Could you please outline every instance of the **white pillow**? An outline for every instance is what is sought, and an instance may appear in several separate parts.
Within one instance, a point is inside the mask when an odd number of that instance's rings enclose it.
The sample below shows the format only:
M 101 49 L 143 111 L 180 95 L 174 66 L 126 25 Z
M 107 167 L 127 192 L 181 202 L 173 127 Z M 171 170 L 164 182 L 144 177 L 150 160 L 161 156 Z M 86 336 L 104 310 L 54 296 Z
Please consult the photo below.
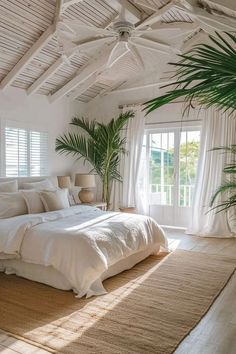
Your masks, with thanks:
M 4 192 L 5 193 L 13 193 L 18 191 L 18 183 L 16 179 L 14 180 L 4 182 L 0 182 L 0 193 Z
M 30 190 L 28 189 L 41 190 L 49 190 L 53 188 L 55 189 L 55 187 L 52 182 L 48 179 L 43 180 L 38 182 L 26 182 L 22 184 L 22 188 L 25 189 Z
M 40 191 L 39 194 L 44 206 L 46 211 L 53 211 L 69 208 L 70 206 L 68 198 L 68 191 L 65 189 L 56 189 L 58 190 L 46 191 Z
M 30 214 L 41 213 L 45 212 L 45 209 L 42 200 L 41 200 L 39 192 L 35 190 L 21 190 L 21 192 L 26 203 L 28 209 L 28 213 Z
M 0 193 L 0 219 L 4 218 L 8 218 L 20 215 L 27 214 L 27 206 L 23 197 L 21 193 L 19 192 L 15 192 L 17 193 Z

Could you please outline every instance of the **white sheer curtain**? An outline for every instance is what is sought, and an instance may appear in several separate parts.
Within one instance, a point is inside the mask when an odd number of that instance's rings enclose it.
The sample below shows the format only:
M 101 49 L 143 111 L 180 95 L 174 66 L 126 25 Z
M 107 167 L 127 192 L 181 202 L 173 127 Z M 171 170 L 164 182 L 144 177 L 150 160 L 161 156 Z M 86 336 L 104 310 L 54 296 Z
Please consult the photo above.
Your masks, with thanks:
M 122 158 L 120 169 L 121 176 L 123 177 L 123 183 L 114 182 L 111 198 L 113 202 L 113 210 L 117 210 L 119 206 L 128 207 L 136 207 L 139 212 L 142 213 L 144 212 L 143 203 L 141 199 L 140 191 L 139 174 L 141 166 L 142 158 L 142 150 L 144 133 L 145 125 L 145 119 L 144 114 L 140 106 L 126 106 L 123 108 L 123 112 L 132 110 L 135 114 L 134 118 L 130 119 L 127 126 L 127 129 L 124 130 L 124 135 L 127 139 L 125 147 L 129 154 L 124 155 Z
M 208 151 L 213 148 L 227 145 L 236 144 L 236 119 L 232 116 L 229 117 L 219 112 L 212 109 L 204 111 L 203 123 L 202 128 L 200 153 L 195 191 L 193 201 L 191 225 L 186 232 L 194 235 L 210 237 L 231 237 L 236 235 L 230 229 L 228 214 L 224 212 L 216 214 L 216 211 L 209 211 L 209 204 L 213 193 L 216 189 L 224 180 L 222 170 L 226 161 L 226 156 L 220 152 L 214 151 Z M 218 202 L 222 199 L 220 196 Z

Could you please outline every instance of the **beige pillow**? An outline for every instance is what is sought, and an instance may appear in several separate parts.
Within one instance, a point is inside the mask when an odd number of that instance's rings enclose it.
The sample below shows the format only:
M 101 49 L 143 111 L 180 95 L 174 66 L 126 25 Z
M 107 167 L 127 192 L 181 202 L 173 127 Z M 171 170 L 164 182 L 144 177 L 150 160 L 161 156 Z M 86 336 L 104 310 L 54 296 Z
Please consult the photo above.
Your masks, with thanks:
M 55 189 L 55 187 L 52 182 L 48 179 L 46 179 L 41 181 L 35 182 L 26 182 L 22 184 L 22 188 L 27 190 L 31 189 L 30 190 L 34 189 L 35 190 L 46 190 Z
M 23 197 L 21 193 L 19 192 L 15 192 L 17 193 L 0 193 L 0 219 L 13 217 L 16 216 L 20 215 L 27 214 L 27 206 Z
M 0 193 L 4 192 L 5 193 L 13 193 L 18 191 L 18 184 L 17 180 L 10 180 L 12 181 L 0 182 Z
M 65 189 L 56 189 L 58 190 L 48 191 L 40 191 L 39 194 L 44 206 L 46 211 L 52 211 L 59 210 L 67 208 L 71 207 L 70 206 L 68 198 L 68 191 Z
M 30 214 L 41 213 L 45 212 L 45 209 L 42 200 L 41 200 L 39 192 L 34 190 L 21 190 L 21 192 L 26 203 L 28 209 L 28 213 Z

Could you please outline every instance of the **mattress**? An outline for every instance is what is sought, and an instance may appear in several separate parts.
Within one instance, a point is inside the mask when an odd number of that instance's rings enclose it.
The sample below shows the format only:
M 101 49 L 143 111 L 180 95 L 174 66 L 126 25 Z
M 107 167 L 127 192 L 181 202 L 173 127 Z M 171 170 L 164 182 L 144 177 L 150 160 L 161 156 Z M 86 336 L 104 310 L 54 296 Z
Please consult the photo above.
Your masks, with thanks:
M 7 274 L 14 274 L 21 277 L 48 285 L 58 289 L 65 290 L 71 290 L 72 286 L 63 274 L 51 266 L 45 266 L 36 264 L 28 263 L 18 259 L 0 259 L 0 272 L 4 272 Z M 136 253 L 131 255 L 125 259 L 123 259 L 109 267 L 102 275 L 101 278 L 102 281 L 117 274 L 121 273 L 121 272 L 132 268 L 136 264 L 140 262 L 146 258 L 153 253 L 153 249 L 151 248 Z

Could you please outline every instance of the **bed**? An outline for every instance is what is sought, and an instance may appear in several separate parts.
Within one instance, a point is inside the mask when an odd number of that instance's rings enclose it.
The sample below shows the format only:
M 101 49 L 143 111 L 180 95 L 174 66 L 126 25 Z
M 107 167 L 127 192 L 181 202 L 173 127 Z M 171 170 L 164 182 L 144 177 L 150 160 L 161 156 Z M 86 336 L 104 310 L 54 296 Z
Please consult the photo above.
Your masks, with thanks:
M 152 254 L 158 254 L 161 250 L 167 250 L 167 240 L 163 231 L 154 220 L 148 217 L 139 215 L 111 212 L 106 212 L 90 206 L 78 205 L 61 210 L 34 214 L 21 215 L 0 220 L 0 271 L 9 274 L 15 274 L 31 280 L 41 282 L 62 290 L 73 290 L 78 297 L 106 294 L 103 284 L 103 280 L 130 268 Z

